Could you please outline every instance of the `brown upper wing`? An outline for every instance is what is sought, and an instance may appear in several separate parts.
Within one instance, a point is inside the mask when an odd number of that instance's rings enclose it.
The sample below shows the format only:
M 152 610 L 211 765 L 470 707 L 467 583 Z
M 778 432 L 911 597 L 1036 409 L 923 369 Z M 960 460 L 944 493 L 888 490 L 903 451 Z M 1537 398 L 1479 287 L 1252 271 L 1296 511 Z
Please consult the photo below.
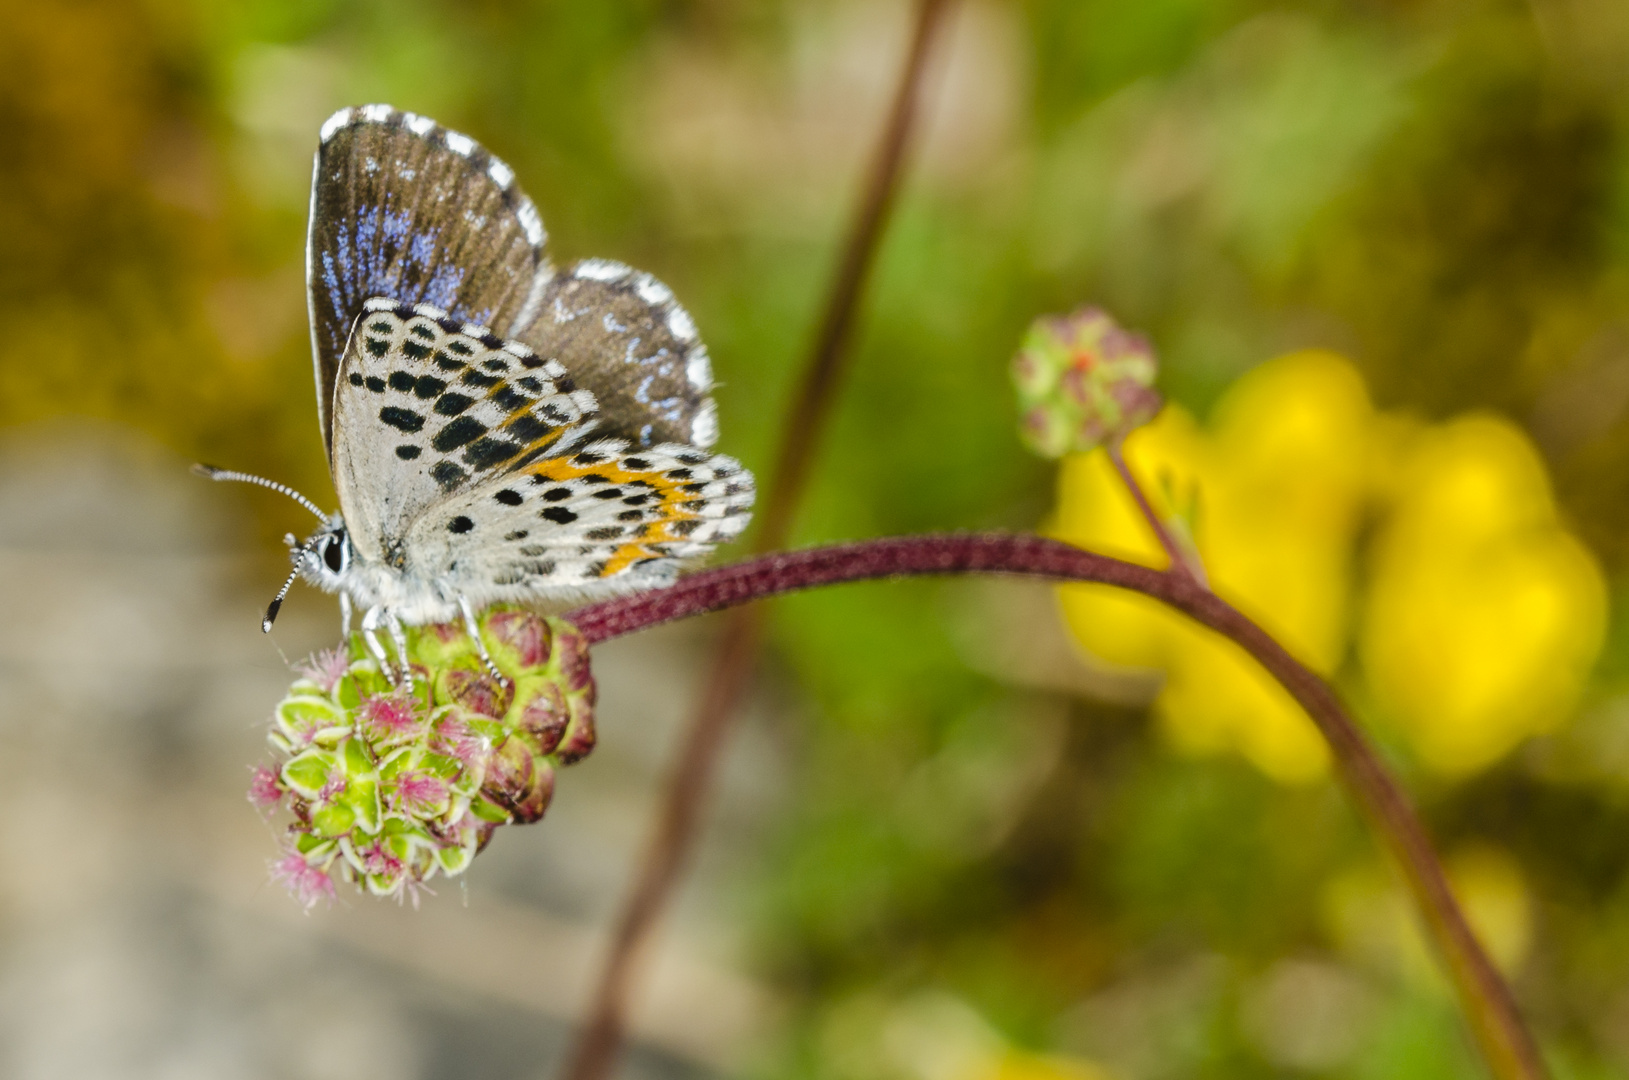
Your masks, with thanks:
M 320 425 L 331 456 L 334 384 L 349 332 L 369 297 L 384 297 L 407 305 L 427 303 L 457 320 L 479 324 L 502 336 L 531 321 L 550 273 L 544 251 L 546 234 L 534 206 L 515 183 L 511 169 L 471 140 L 422 117 L 379 104 L 341 110 L 324 124 L 315 162 L 307 255 L 307 274 Z

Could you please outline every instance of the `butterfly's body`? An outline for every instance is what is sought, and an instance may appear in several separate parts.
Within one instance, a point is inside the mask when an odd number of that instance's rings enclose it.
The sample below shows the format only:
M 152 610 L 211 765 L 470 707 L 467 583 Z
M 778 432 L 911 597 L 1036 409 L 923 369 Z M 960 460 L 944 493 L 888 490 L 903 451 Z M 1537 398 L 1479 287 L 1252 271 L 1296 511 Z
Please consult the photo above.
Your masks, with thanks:
M 557 273 L 545 258 L 542 222 L 505 165 L 465 137 L 384 105 L 339 112 L 324 125 L 314 172 L 308 274 L 320 423 L 340 505 L 319 532 L 291 548 L 296 574 L 365 611 L 361 627 L 383 664 L 375 630 L 456 619 L 500 600 L 560 610 L 582 602 L 672 582 L 682 564 L 740 533 L 753 500 L 752 477 L 732 459 L 709 452 L 717 431 L 709 360 L 691 320 L 662 283 L 618 263 L 590 259 Z

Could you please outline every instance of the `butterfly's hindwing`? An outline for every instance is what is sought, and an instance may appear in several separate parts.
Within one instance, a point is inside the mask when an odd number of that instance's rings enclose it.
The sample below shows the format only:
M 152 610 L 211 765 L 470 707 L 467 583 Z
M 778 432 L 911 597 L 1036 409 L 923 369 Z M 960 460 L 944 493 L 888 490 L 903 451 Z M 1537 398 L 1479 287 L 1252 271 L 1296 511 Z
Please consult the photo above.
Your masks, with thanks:
M 334 476 L 342 511 L 358 551 L 400 569 L 406 556 L 407 533 L 414 519 L 429 507 L 494 474 L 519 469 L 541 458 L 560 442 L 574 443 L 589 431 L 596 408 L 592 394 L 577 388 L 559 362 L 543 359 L 520 343 L 503 341 L 481 327 L 460 322 L 425 304 L 411 307 L 377 297 L 367 302 L 354 324 L 340 368 L 335 400 Z
M 331 448 L 334 383 L 350 330 L 366 299 L 383 296 L 406 304 L 427 303 L 460 320 L 488 326 L 503 334 L 532 321 L 549 272 L 544 253 L 546 235 L 536 209 L 516 184 L 510 168 L 471 140 L 417 115 L 375 105 L 342 110 L 325 123 L 315 162 L 307 255 L 308 290 L 321 424 L 326 445 Z
M 426 560 L 415 572 L 430 574 L 464 594 L 488 602 L 501 599 L 550 599 L 577 602 L 605 594 L 671 583 L 682 564 L 739 535 L 748 520 L 754 494 L 752 476 L 731 458 L 677 443 L 636 449 L 620 439 L 599 439 L 491 479 L 429 509 L 412 527 L 407 538 L 414 557 Z
M 515 335 L 542 355 L 560 360 L 583 384 L 592 388 L 600 405 L 603 433 L 625 438 L 637 448 L 672 442 L 707 447 L 717 439 L 717 421 L 711 396 L 712 374 L 709 356 L 688 313 L 676 302 L 671 291 L 650 275 L 609 260 L 586 260 L 554 276 L 545 286 L 535 321 Z

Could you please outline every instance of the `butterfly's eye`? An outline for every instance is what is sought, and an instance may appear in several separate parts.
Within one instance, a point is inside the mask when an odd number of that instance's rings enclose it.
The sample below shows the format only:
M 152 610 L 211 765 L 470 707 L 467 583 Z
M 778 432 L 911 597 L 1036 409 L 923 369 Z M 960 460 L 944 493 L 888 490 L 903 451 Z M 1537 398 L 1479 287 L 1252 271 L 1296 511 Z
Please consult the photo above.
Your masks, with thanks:
M 324 544 L 322 555 L 324 563 L 331 572 L 338 573 L 343 569 L 344 561 L 344 540 L 339 537 L 330 537 Z

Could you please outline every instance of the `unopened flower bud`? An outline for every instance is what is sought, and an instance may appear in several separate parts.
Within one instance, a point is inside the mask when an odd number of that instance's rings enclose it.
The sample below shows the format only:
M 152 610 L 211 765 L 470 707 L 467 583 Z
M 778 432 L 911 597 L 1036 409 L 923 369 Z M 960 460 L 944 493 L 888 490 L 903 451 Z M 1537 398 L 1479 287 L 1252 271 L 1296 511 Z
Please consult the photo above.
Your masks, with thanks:
M 278 767 L 256 769 L 248 797 L 264 811 L 286 806 L 292 813 L 285 853 L 273 862 L 273 874 L 308 908 L 333 895 L 333 874 L 343 876 L 375 895 L 412 896 L 434 875 L 461 874 L 500 824 L 537 822 L 550 804 L 557 769 L 583 758 L 594 745 L 593 705 L 595 694 L 586 640 L 566 622 L 500 606 L 481 615 L 479 630 L 502 679 L 494 678 L 461 624 L 407 628 L 408 658 L 414 675 L 410 689 L 394 687 L 356 635 L 345 650 L 324 651 L 297 668 L 298 679 L 275 711 L 269 741 L 278 756 Z
M 1144 338 L 1120 328 L 1101 308 L 1085 308 L 1065 316 L 1044 316 L 1032 324 L 1011 367 L 1020 410 L 1020 434 L 1026 445 L 1042 456 L 1057 458 L 1067 453 L 1088 451 L 1105 442 L 1120 439 L 1158 413 L 1162 401 L 1153 384 L 1158 366 L 1152 349 Z

